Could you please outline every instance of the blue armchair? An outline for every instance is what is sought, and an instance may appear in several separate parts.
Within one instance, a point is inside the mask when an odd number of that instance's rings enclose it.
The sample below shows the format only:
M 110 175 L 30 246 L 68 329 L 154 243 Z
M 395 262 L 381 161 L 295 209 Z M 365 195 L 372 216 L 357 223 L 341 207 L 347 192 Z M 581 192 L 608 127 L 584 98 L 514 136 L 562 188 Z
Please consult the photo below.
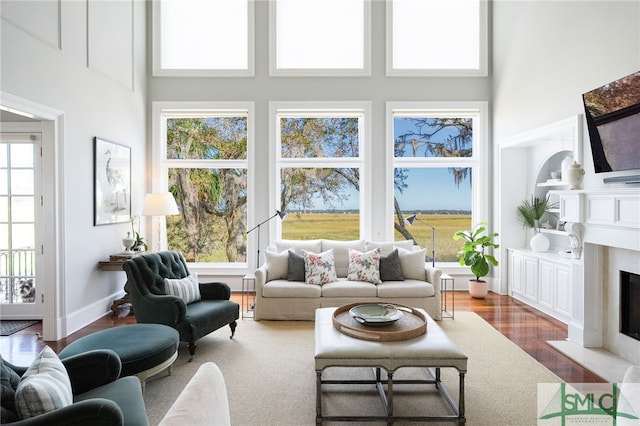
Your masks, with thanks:
M 180 340 L 187 343 L 192 360 L 196 347 L 195 342 L 202 337 L 226 325 L 230 326 L 232 339 L 235 332 L 239 315 L 239 304 L 229 300 L 231 295 L 230 287 L 224 282 L 199 283 L 200 300 L 186 304 L 182 297 L 167 294 L 165 279 L 183 279 L 190 275 L 184 257 L 179 253 L 171 251 L 163 251 L 139 256 L 125 262 L 123 267 L 127 275 L 127 288 L 135 315 L 138 323 L 156 323 L 171 326 L 179 332 Z

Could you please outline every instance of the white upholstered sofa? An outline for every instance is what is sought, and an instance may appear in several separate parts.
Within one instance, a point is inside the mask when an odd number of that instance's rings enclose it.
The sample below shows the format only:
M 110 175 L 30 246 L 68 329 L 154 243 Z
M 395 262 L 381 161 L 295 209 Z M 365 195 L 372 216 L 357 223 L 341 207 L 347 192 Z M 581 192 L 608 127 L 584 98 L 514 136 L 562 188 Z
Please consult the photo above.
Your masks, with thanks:
M 255 320 L 314 320 L 315 310 L 321 307 L 336 307 L 351 303 L 388 302 L 423 309 L 435 320 L 441 319 L 440 279 L 442 271 L 425 263 L 425 250 L 413 244 L 411 240 L 395 242 L 371 242 L 363 240 L 341 241 L 340 240 L 279 240 L 265 252 L 265 262 L 256 272 L 256 295 L 254 316 Z M 305 282 L 304 273 L 303 250 L 312 253 L 333 252 L 337 281 L 321 284 L 312 284 Z M 349 249 L 365 253 L 379 248 L 381 256 L 379 266 L 381 282 L 376 283 L 347 279 L 349 268 Z

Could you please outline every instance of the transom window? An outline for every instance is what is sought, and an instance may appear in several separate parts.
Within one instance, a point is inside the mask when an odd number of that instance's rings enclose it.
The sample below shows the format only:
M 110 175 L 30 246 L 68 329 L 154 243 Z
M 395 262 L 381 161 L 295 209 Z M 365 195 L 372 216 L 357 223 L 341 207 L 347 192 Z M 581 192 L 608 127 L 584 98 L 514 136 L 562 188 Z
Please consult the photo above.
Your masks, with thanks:
M 387 4 L 387 74 L 396 76 L 425 75 L 486 75 L 487 51 L 487 0 L 389 0 Z

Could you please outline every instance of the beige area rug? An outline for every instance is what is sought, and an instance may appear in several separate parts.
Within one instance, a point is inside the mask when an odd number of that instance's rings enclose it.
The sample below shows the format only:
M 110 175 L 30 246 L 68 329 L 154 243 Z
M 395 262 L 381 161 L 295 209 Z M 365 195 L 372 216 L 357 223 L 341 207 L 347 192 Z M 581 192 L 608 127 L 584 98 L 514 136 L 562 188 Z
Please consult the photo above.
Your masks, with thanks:
M 230 340 L 228 326 L 200 340 L 193 362 L 189 363 L 186 345 L 181 344 L 171 377 L 161 373 L 148 381 L 145 396 L 146 405 L 151 424 L 157 424 L 200 365 L 211 360 L 221 368 L 227 385 L 232 422 L 233 426 L 284 425 L 315 425 L 315 387 L 313 322 L 275 321 L 257 321 L 240 319 L 234 339 Z M 533 425 L 537 424 L 536 401 L 538 383 L 561 382 L 559 378 L 503 336 L 475 313 L 458 311 L 454 320 L 446 319 L 438 323 L 469 357 L 465 386 L 466 394 L 466 416 L 468 425 Z M 330 392 L 323 392 L 325 414 L 371 415 L 383 412 L 374 388 L 361 385 L 346 389 L 333 385 Z M 422 386 L 418 390 L 405 384 L 406 388 L 396 387 L 394 395 L 396 414 L 422 415 L 449 414 L 446 407 L 430 386 Z M 442 375 L 444 384 L 456 400 L 458 393 L 458 375 L 454 369 L 442 369 Z M 369 369 L 327 369 L 327 373 L 333 377 L 356 376 L 366 378 L 372 373 Z M 407 368 L 404 374 L 411 375 L 418 373 Z

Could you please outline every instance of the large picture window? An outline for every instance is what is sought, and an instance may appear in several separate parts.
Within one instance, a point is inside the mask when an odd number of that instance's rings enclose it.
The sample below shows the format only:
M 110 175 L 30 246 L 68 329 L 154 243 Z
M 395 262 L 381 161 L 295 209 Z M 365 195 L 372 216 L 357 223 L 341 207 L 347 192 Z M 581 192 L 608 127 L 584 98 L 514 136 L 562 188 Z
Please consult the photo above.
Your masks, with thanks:
M 248 148 L 251 136 L 250 109 L 212 109 L 182 111 L 178 109 L 166 110 L 161 115 L 163 147 L 160 164 L 161 175 L 166 178 L 164 189 L 174 194 L 181 214 L 166 217 L 167 249 L 182 252 L 188 262 L 209 263 L 246 263 L 246 234 L 248 178 Z
M 325 238 L 330 239 L 360 239 L 362 223 L 364 153 L 366 108 L 314 108 L 310 105 L 287 106 L 273 105 L 274 109 L 276 151 L 276 178 L 279 191 L 276 197 L 279 209 L 290 214 L 281 225 L 281 237 L 287 239 Z
M 452 237 L 456 230 L 470 229 L 474 219 L 483 216 L 481 203 L 477 196 L 478 181 L 486 174 L 480 160 L 484 149 L 480 109 L 468 108 L 436 109 L 418 105 L 414 108 L 402 103 L 389 105 L 389 120 L 393 154 L 393 224 L 396 239 L 412 239 L 421 246 L 427 248 L 427 260 L 431 261 L 435 252 L 435 262 L 455 262 L 460 248 Z M 414 215 L 418 219 L 410 223 L 405 220 Z

